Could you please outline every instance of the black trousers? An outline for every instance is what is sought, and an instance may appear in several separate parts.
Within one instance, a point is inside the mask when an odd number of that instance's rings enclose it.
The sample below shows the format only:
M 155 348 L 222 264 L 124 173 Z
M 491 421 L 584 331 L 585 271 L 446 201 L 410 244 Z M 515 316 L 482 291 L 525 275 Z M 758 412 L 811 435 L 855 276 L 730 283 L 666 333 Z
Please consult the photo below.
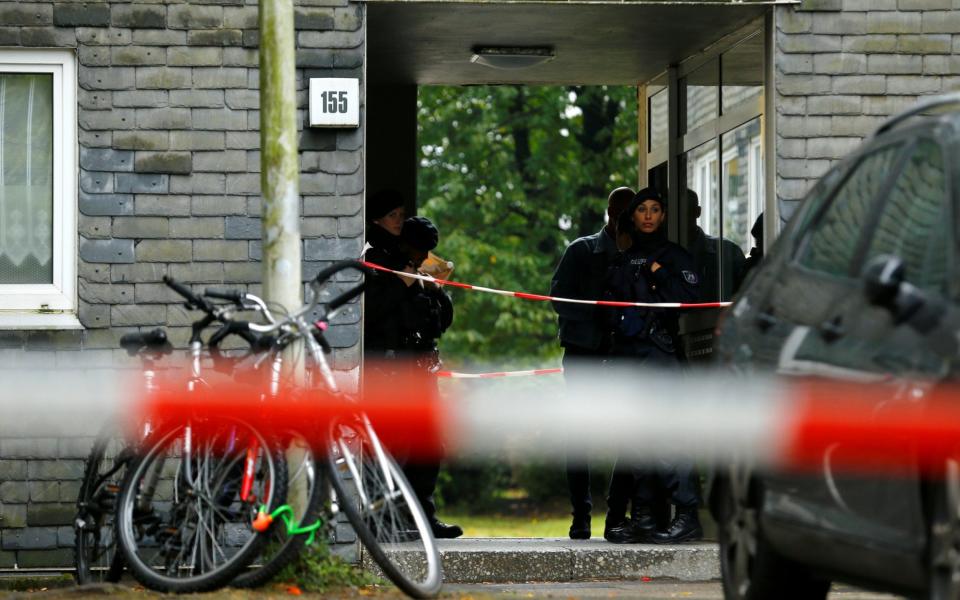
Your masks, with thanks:
M 423 463 L 410 461 L 403 465 L 402 469 L 419 501 L 423 508 L 428 521 L 436 520 L 436 507 L 433 496 L 439 476 L 440 468 L 440 463 Z
M 440 462 L 424 462 L 411 455 L 410 449 L 401 444 L 389 449 L 409 482 L 415 495 L 422 506 L 428 521 L 436 520 L 436 505 L 433 497 L 439 477 Z M 367 355 L 380 362 L 372 362 L 369 373 L 379 377 L 387 378 L 399 374 L 423 372 L 423 367 L 419 361 L 430 356 L 430 353 L 401 350 L 370 350 Z M 435 380 L 431 375 L 431 387 L 423 391 L 434 394 L 438 393 Z
M 614 471 L 623 470 L 631 472 L 634 486 L 631 495 L 634 514 L 639 510 L 650 511 L 656 516 L 658 524 L 662 527 L 669 519 L 669 506 L 664 505 L 666 501 L 678 507 L 697 507 L 700 503 L 699 475 L 691 461 L 667 461 L 651 456 L 646 466 L 628 465 L 618 457 Z M 680 377 L 679 362 L 675 354 L 665 352 L 650 341 L 632 341 L 621 347 L 615 344 L 611 366 L 614 370 L 625 369 L 627 373 L 639 367 L 672 370 Z
M 652 510 L 658 505 L 660 494 L 665 493 L 669 498 L 671 503 L 678 508 L 694 508 L 700 505 L 700 495 L 699 476 L 693 464 L 688 462 L 662 461 L 649 467 L 638 467 L 633 470 L 636 483 L 634 498 L 635 505 L 646 507 Z
M 584 457 L 567 455 L 566 460 L 566 474 L 570 501 L 573 515 L 589 515 L 592 508 L 592 497 L 590 488 L 591 472 L 589 460 Z M 562 361 L 565 381 L 588 382 L 597 376 L 597 372 L 602 368 L 604 360 L 608 357 L 607 353 L 568 345 L 564 347 L 564 353 Z M 626 515 L 627 507 L 634 489 L 634 473 L 629 466 L 619 468 L 615 466 L 611 475 L 607 498 L 608 512 L 608 521 L 620 521 Z M 574 430 L 567 435 L 577 435 Z

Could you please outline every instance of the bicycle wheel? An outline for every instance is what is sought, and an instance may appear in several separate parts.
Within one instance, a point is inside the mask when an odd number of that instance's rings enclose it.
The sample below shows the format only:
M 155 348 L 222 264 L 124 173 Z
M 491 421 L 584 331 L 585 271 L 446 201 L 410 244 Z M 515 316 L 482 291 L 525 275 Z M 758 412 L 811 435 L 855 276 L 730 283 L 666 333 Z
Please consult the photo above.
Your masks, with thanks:
M 272 510 L 284 499 L 287 484 L 285 464 L 275 447 L 254 429 L 239 420 L 223 423 L 195 423 L 172 426 L 153 435 L 144 445 L 141 457 L 130 468 L 119 498 L 116 519 L 116 535 L 127 564 L 135 578 L 145 586 L 159 591 L 180 593 L 212 590 L 228 583 L 261 552 L 269 534 L 259 534 L 250 526 L 260 505 Z
M 392 457 L 383 449 L 366 419 L 361 416 L 354 419 L 335 420 L 332 424 L 326 459 L 331 484 L 336 494 L 338 506 L 344 511 L 366 549 L 388 578 L 407 594 L 416 598 L 428 598 L 437 595 L 442 584 L 442 569 L 437 546 L 425 514 L 408 481 Z
M 74 521 L 75 536 L 74 549 L 75 576 L 78 584 L 119 581 L 124 568 L 123 555 L 116 551 L 116 540 L 113 529 L 116 500 L 125 471 L 132 455 L 126 450 L 122 441 L 114 435 L 112 428 L 106 427 L 96 439 L 86 460 L 84 473 L 77 501 L 77 514 Z
M 284 454 L 287 464 L 288 481 L 286 502 L 293 510 L 292 522 L 299 527 L 309 526 L 320 519 L 325 495 L 313 452 L 308 442 L 298 434 L 290 434 L 284 444 Z M 269 539 L 263 552 L 254 562 L 253 568 L 238 575 L 230 584 L 235 587 L 248 588 L 258 587 L 267 583 L 285 567 L 296 559 L 305 546 L 309 534 L 289 535 L 283 521 L 272 526 L 268 533 Z M 315 537 L 323 538 L 326 529 L 322 527 L 315 533 Z

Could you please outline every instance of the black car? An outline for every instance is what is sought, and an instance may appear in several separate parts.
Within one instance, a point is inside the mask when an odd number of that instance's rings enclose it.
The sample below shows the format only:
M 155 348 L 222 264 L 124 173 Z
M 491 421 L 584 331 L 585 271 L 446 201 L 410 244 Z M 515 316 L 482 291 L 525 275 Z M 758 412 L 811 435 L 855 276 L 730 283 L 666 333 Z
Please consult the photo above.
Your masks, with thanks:
M 876 412 L 906 403 L 921 409 L 933 386 L 956 377 L 958 370 L 956 312 L 958 308 L 958 192 L 960 181 L 960 94 L 935 98 L 889 120 L 853 154 L 830 170 L 808 195 L 760 267 L 751 276 L 720 325 L 715 351 L 720 364 L 737 372 L 873 383 L 877 387 Z M 709 503 L 719 526 L 724 592 L 728 599 L 826 598 L 831 581 L 840 580 L 918 598 L 960 600 L 960 450 L 932 473 L 917 467 L 893 476 L 850 472 L 834 467 L 845 450 L 842 443 L 831 446 L 818 467 L 802 472 L 759 472 L 741 464 L 719 469 L 710 484 Z

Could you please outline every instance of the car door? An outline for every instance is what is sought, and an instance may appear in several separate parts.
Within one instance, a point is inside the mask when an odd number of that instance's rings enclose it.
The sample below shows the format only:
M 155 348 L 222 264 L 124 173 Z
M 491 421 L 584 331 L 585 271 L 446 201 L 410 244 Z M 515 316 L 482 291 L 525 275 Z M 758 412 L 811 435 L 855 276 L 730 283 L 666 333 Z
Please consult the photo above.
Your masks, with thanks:
M 906 151 L 902 167 L 876 213 L 872 215 L 868 233 L 861 241 L 853 267 L 862 291 L 864 267 L 881 255 L 895 255 L 904 262 L 906 281 L 930 293 L 944 296 L 949 293 L 953 263 L 953 221 L 951 148 L 936 137 L 933 130 L 917 134 Z M 861 290 L 836 326 L 834 347 L 823 350 L 846 368 L 887 381 L 876 398 L 874 413 L 878 418 L 891 411 L 924 411 L 924 399 L 930 387 L 947 373 L 949 365 L 912 327 L 896 324 L 888 310 L 868 304 Z M 824 465 L 822 475 L 832 488 L 833 509 L 842 517 L 837 520 L 838 531 L 853 542 L 920 558 L 925 538 L 925 525 L 918 472 L 907 447 L 900 456 L 889 458 L 890 476 L 861 475 Z M 843 464 L 846 448 L 841 444 L 834 449 L 833 464 Z
M 844 316 L 854 311 L 859 294 L 857 280 L 851 275 L 858 245 L 878 197 L 882 196 L 903 155 L 904 142 L 894 142 L 865 151 L 848 172 L 797 244 L 791 259 L 780 275 L 761 314 L 773 314 L 767 333 L 776 352 L 774 370 L 782 376 L 821 377 L 857 380 L 862 374 L 846 367 L 843 361 L 847 340 L 835 337 L 836 330 L 842 326 Z M 816 520 L 818 527 L 823 518 L 823 508 L 833 504 L 831 489 L 818 472 L 806 472 L 771 478 L 767 485 L 770 504 L 782 517 L 799 521 Z
M 861 165 L 883 166 L 887 173 L 880 188 L 862 190 L 866 195 L 859 208 L 848 207 L 841 192 L 797 252 L 797 265 L 844 280 L 837 289 L 845 289 L 821 315 L 819 325 L 794 329 L 782 347 L 779 370 L 783 373 L 871 383 L 876 388 L 875 416 L 894 408 L 922 410 L 923 382 L 942 375 L 946 366 L 910 328 L 895 326 L 889 314 L 866 303 L 863 291 L 862 266 L 879 254 L 894 253 L 909 261 L 914 283 L 928 289 L 944 287 L 950 268 L 951 209 L 946 148 L 932 136 L 905 131 L 900 141 L 867 155 Z M 771 480 L 771 516 L 805 521 L 820 539 L 834 540 L 834 544 L 807 546 L 805 560 L 878 580 L 892 577 L 905 581 L 920 576 L 919 563 L 902 558 L 922 556 L 923 522 L 917 475 L 908 460 L 898 461 L 896 474 L 889 476 L 849 470 L 849 460 L 856 450 L 840 442 L 829 447 L 816 467 L 805 476 L 787 476 Z
M 731 311 L 735 329 L 727 342 L 728 364 L 742 364 L 787 376 L 824 377 L 858 380 L 874 377 L 872 373 L 862 373 L 846 365 L 843 347 L 848 342 L 836 333 L 841 330 L 845 316 L 855 312 L 860 295 L 858 279 L 852 275 L 864 227 L 868 223 L 878 201 L 887 191 L 903 160 L 906 141 L 896 140 L 868 148 L 850 161 L 850 166 L 841 170 L 836 184 L 828 187 L 821 206 L 814 206 L 803 215 L 795 240 L 788 240 L 774 264 L 766 265 Z M 825 521 L 835 503 L 832 488 L 816 467 L 809 470 L 764 477 L 765 501 L 764 514 L 774 519 L 766 529 L 776 544 L 777 522 L 818 530 L 837 526 Z M 788 551 L 802 550 L 789 535 L 781 541 Z

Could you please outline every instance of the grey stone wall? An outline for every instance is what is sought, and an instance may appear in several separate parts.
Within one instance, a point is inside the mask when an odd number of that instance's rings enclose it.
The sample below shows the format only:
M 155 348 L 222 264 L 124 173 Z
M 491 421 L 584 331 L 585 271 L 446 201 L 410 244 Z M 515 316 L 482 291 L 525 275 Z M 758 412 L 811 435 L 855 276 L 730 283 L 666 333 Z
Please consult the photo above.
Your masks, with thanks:
M 164 325 L 176 345 L 186 345 L 192 316 L 160 281 L 168 274 L 199 289 L 209 285 L 241 287 L 257 293 L 261 277 L 258 29 L 256 0 L 166 0 L 162 3 L 0 1 L 0 46 L 75 48 L 78 68 L 79 207 L 78 272 L 79 315 L 84 331 L 0 331 L 0 361 L 6 366 L 29 362 L 38 350 L 58 352 L 57 363 L 72 364 L 76 349 L 88 356 L 117 354 L 118 337 L 130 331 Z M 71 565 L 73 503 L 90 439 L 7 439 L 0 441 L 0 568 Z M 363 129 L 311 130 L 303 127 L 306 117 L 301 109 L 301 222 L 305 280 L 334 260 L 358 256 L 362 245 Z M 295 0 L 299 105 L 306 107 L 307 80 L 312 77 L 363 77 L 365 31 L 363 5 L 345 0 Z M 351 369 L 359 363 L 359 305 L 341 313 L 329 331 L 336 369 Z
M 960 89 L 960 6 L 958 0 L 805 0 L 801 6 L 783 6 L 776 8 L 776 78 L 774 89 L 777 112 L 777 194 L 783 219 L 788 218 L 810 187 L 831 165 L 851 151 L 886 118 L 912 105 L 921 96 Z

